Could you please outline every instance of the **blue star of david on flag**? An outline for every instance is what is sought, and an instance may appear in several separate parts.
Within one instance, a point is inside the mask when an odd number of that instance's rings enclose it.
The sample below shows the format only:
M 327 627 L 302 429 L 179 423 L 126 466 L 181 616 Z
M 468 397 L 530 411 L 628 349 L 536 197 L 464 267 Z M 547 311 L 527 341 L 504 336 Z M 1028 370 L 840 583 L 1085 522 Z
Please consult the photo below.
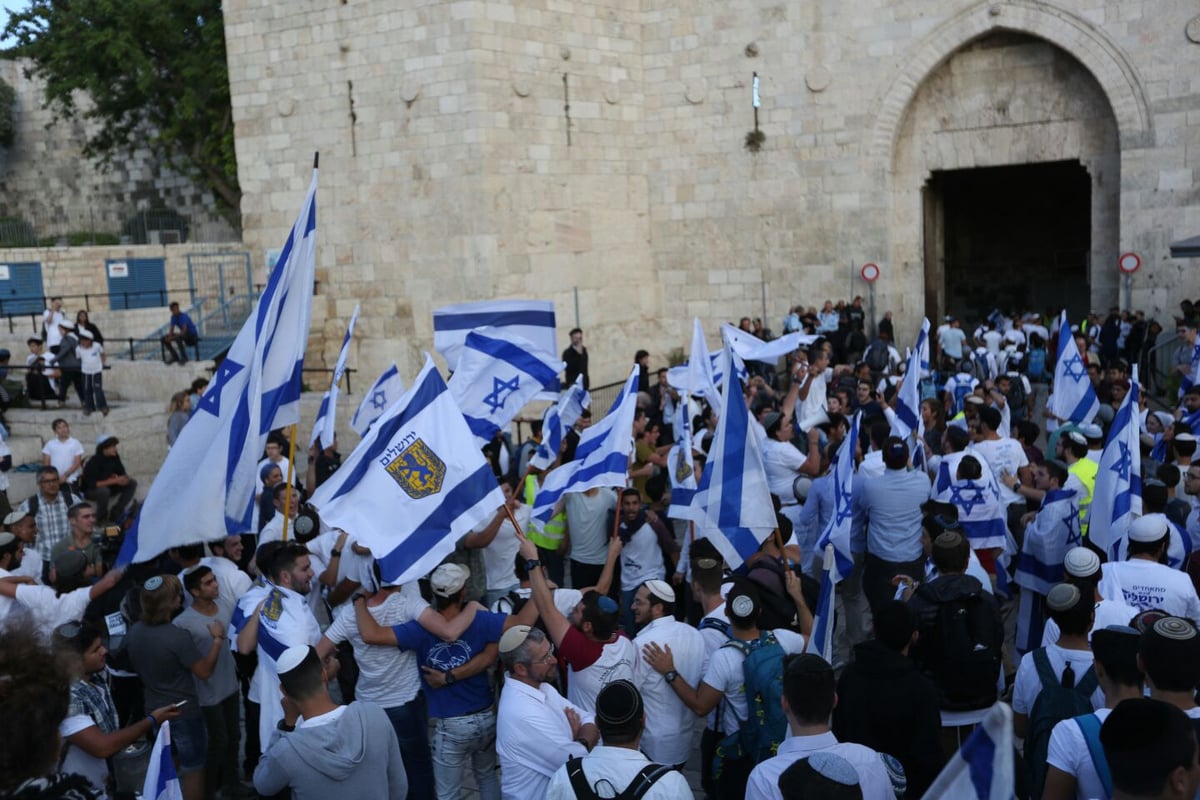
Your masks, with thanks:
M 382 373 L 364 396 L 350 423 L 352 428 L 361 436 L 365 436 L 371 425 L 405 392 L 396 364 L 392 365 Z
M 373 409 L 382 410 L 385 408 L 386 398 L 386 393 L 382 390 L 377 389 L 371 393 L 371 403 Z
M 1087 378 L 1087 366 L 1077 345 L 1064 312 L 1061 317 L 1058 335 L 1058 343 L 1052 391 L 1047 403 L 1047 410 L 1061 421 L 1080 425 L 1090 423 L 1099 409 L 1099 402 L 1091 383 Z
M 1080 357 L 1077 353 L 1070 356 L 1064 363 L 1064 375 L 1077 382 L 1083 380 L 1087 375 L 1085 367 Z
M 1122 441 L 1118 441 L 1119 455 L 1117 461 L 1109 468 L 1118 475 L 1118 479 L 1122 481 L 1128 481 L 1130 476 L 1130 471 L 1132 464 L 1132 458 L 1127 444 Z
M 969 516 L 975 507 L 985 502 L 983 487 L 970 483 L 952 485 L 950 489 L 953 503 L 961 508 Z M 964 496 L 967 492 L 971 493 L 969 497 Z
M 498 377 L 493 378 L 493 391 L 484 397 L 484 402 L 493 414 L 504 408 L 506 400 L 520 389 L 519 375 L 514 375 L 511 379 L 506 381 Z
M 1141 459 L 1140 429 L 1138 409 L 1140 388 L 1135 366 L 1131 379 L 1130 389 L 1113 418 L 1096 475 L 1088 521 L 1087 535 L 1090 542 L 1108 552 L 1126 535 L 1130 522 L 1142 514 Z
M 198 410 L 206 411 L 214 417 L 220 417 L 221 396 L 225 388 L 233 377 L 246 367 L 236 362 L 227 356 L 221 363 L 217 370 L 212 384 L 199 402 Z
M 850 543 L 853 514 L 854 455 L 857 445 L 862 412 L 855 414 L 848 433 L 838 449 L 831 473 L 834 485 L 835 508 L 817 542 L 817 546 L 822 552 L 828 543 L 834 547 L 834 561 L 829 575 L 834 585 L 853 571 L 853 559 Z

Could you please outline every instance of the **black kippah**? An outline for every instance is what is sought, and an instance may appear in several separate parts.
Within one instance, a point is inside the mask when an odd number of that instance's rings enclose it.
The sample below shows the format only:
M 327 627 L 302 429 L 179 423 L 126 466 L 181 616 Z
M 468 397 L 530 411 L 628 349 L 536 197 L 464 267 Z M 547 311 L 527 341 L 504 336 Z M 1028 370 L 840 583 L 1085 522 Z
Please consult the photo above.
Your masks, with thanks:
M 643 713 L 643 701 L 637 688 L 628 680 L 622 679 L 607 684 L 598 694 L 596 702 L 596 721 L 605 727 L 616 728 L 625 726 L 641 717 Z

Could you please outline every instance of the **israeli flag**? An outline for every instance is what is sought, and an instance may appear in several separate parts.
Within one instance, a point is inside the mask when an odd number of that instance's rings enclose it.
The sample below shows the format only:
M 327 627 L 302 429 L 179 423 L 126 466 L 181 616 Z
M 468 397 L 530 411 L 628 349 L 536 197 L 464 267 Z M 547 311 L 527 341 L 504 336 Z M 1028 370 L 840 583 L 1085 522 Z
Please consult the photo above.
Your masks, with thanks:
M 557 390 L 558 376 L 564 365 L 552 352 L 540 350 L 535 344 L 511 332 L 488 327 L 468 332 L 456 368 L 448 383 L 449 390 L 481 447 L 490 442 L 516 415 L 525 404 L 543 390 Z
M 530 300 L 494 300 L 446 306 L 433 310 L 434 348 L 444 357 L 452 372 L 456 370 L 468 335 L 473 330 L 484 327 L 495 328 L 529 341 L 538 349 L 550 353 L 557 353 L 555 312 L 553 302 Z
M 1073 487 L 1047 491 L 1036 518 L 1026 526 L 1020 551 L 1016 557 L 1014 582 L 1026 591 L 1020 592 L 1015 643 L 1018 651 L 1023 654 L 1041 646 L 1045 622 L 1045 614 L 1042 600 L 1054 585 L 1064 580 L 1064 557 L 1070 548 L 1082 545 L 1077 491 Z
M 942 503 L 952 503 L 951 488 L 955 481 L 958 467 L 963 457 L 970 455 L 978 461 L 981 468 L 981 480 L 986 484 L 995 484 L 996 479 L 987 461 L 981 457 L 969 451 L 954 452 L 943 455 L 937 465 L 935 478 L 932 485 L 930 499 Z
M 148 561 L 171 547 L 206 541 L 251 530 L 255 488 L 259 485 L 256 467 L 270 430 L 299 423 L 303 356 L 309 333 L 316 252 L 316 204 L 317 172 L 315 168 L 304 204 L 252 314 L 235 339 L 193 415 L 170 450 L 149 491 L 140 515 L 126 536 L 117 564 Z
M 957 508 L 959 524 L 972 549 L 976 550 L 1005 547 L 1007 535 L 1006 508 L 1001 504 L 998 488 L 993 481 L 971 480 L 954 480 L 949 487 L 950 502 Z
M 671 503 L 667 512 L 667 517 L 681 519 L 691 519 L 692 503 L 697 487 L 690 421 L 690 416 L 686 411 L 676 419 L 677 431 L 675 444 L 668 453 L 667 460 L 671 486 Z M 680 404 L 686 408 L 687 400 L 683 398 Z
M 531 524 L 541 528 L 551 519 L 564 494 L 571 492 L 581 492 L 598 487 L 626 486 L 630 457 L 633 447 L 632 430 L 637 400 L 638 369 L 635 364 L 623 388 L 605 417 L 584 430 L 575 451 L 575 459 L 549 472 L 536 495 L 531 515 Z
M 720 393 L 716 376 L 716 370 L 712 356 L 708 351 L 702 326 L 698 317 L 693 319 L 693 332 L 686 375 L 686 386 L 682 388 L 691 396 L 698 396 L 707 400 L 714 413 L 720 415 L 722 409 Z
M 834 576 L 837 571 L 835 549 L 833 543 L 825 544 L 817 607 L 814 611 L 812 633 L 805 647 L 806 652 L 817 654 L 828 663 L 833 664 L 833 645 L 835 584 L 836 580 Z
M 1187 562 L 1193 550 L 1193 543 L 1190 535 L 1173 521 L 1161 513 L 1144 515 L 1160 517 L 1169 531 L 1166 558 L 1166 565 L 1173 569 L 1186 569 Z M 1123 536 L 1114 543 L 1110 549 L 1116 556 L 1111 560 L 1122 561 L 1128 560 L 1128 551 L 1129 541 L 1127 536 Z
M 1090 423 L 1099 409 L 1099 402 L 1087 372 L 1087 365 L 1076 344 L 1064 310 L 1061 317 L 1052 393 L 1047 402 L 1048 409 L 1061 420 L 1079 425 Z
M 759 361 L 773 364 L 780 358 L 789 354 L 802 347 L 806 347 L 818 340 L 818 335 L 799 332 L 786 334 L 776 339 L 766 342 L 743 330 L 728 323 L 722 323 L 721 330 L 723 338 L 742 361 Z
M 727 380 L 723 390 L 722 403 L 725 410 L 720 417 L 707 464 L 696 491 L 693 506 L 704 509 L 705 527 L 714 528 L 707 536 L 721 552 L 731 569 L 735 569 L 758 550 L 761 544 L 777 527 L 772 499 L 767 483 L 761 447 L 752 427 L 739 380 Z M 726 364 L 734 356 L 726 345 Z
M 1087 523 L 1089 542 L 1113 556 L 1112 546 L 1126 534 L 1130 523 L 1142 513 L 1140 436 L 1138 427 L 1139 389 L 1137 370 L 1135 366 L 1130 383 L 1130 389 L 1111 423 L 1097 474 Z
M 503 493 L 446 385 L 427 354 L 425 365 L 409 390 L 380 417 L 337 472 L 317 489 L 311 500 L 329 526 L 355 532 L 356 539 L 373 552 L 386 582 L 406 583 L 429 572 L 453 550 L 456 540 L 493 515 L 503 503 Z
M 542 441 L 534 455 L 530 459 L 529 464 L 532 468 L 543 470 L 547 468 L 557 460 L 565 436 L 582 414 L 584 409 L 590 407 L 591 401 L 590 395 L 583 385 L 583 376 L 579 375 L 572 386 L 568 387 L 560 396 L 557 402 L 547 408 L 543 416 Z
M 945 797 L 960 800 L 1011 800 L 1015 794 L 1015 768 L 1013 760 L 1012 711 L 1006 703 L 999 702 L 994 705 L 923 795 L 923 800 L 940 800 Z
M 394 363 L 381 374 L 367 392 L 351 420 L 351 426 L 361 437 L 365 435 L 371 426 L 403 393 L 403 383 L 397 367 Z
M 861 419 L 861 412 L 854 415 L 847 435 L 838 448 L 834 463 L 831 468 L 834 492 L 834 502 L 833 511 L 817 542 L 817 547 L 823 550 L 832 545 L 835 557 L 830 574 L 832 582 L 836 584 L 851 574 L 854 564 L 851 548 L 851 533 L 853 526 L 853 499 L 854 461 Z
M 164 721 L 160 726 L 153 745 L 144 781 L 141 797 L 147 800 L 182 800 L 183 796 L 179 779 L 174 763 L 170 743 L 170 721 Z
M 1200 409 L 1183 415 L 1180 421 L 1194 435 L 1200 436 Z
M 335 438 L 337 400 L 340 391 L 339 384 L 345 371 L 352 335 L 361 307 L 356 304 L 343 341 L 335 366 L 330 388 L 323 396 L 309 444 L 310 448 L 319 437 L 322 449 L 332 446 Z
M 913 467 L 925 468 L 924 427 L 920 412 L 921 396 L 920 390 L 921 376 L 929 370 L 929 335 L 930 325 L 929 320 L 925 317 L 913 348 L 909 352 L 903 383 L 897 395 L 894 416 L 888 415 L 894 435 L 907 440 L 912 458 Z

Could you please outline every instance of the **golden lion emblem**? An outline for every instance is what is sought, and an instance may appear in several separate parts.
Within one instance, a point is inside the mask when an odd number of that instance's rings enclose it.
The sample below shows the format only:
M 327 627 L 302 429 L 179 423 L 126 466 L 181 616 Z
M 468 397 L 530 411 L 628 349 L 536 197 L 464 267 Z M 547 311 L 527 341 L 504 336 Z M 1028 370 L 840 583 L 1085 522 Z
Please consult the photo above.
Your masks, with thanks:
M 446 471 L 446 464 L 421 439 L 417 439 L 386 466 L 386 471 L 411 498 L 418 499 L 440 492 L 442 487 Z

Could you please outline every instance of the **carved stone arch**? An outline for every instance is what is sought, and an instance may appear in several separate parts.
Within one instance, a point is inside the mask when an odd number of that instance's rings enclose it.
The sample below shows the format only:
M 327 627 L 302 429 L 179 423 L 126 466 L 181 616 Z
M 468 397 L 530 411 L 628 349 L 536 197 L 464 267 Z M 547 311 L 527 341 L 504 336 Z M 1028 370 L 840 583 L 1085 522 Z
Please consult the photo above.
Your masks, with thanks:
M 1008 30 L 1041 38 L 1070 54 L 1088 69 L 1105 92 L 1117 123 L 1121 149 L 1152 144 L 1153 121 L 1141 82 L 1132 65 L 1115 43 L 1098 28 L 1085 20 L 1063 10 L 1019 1 L 1015 2 L 982 2 L 961 12 L 934 30 L 920 43 L 882 97 L 868 143 L 868 155 L 884 164 L 890 164 L 896 140 L 906 111 L 925 79 L 964 45 L 990 32 Z

